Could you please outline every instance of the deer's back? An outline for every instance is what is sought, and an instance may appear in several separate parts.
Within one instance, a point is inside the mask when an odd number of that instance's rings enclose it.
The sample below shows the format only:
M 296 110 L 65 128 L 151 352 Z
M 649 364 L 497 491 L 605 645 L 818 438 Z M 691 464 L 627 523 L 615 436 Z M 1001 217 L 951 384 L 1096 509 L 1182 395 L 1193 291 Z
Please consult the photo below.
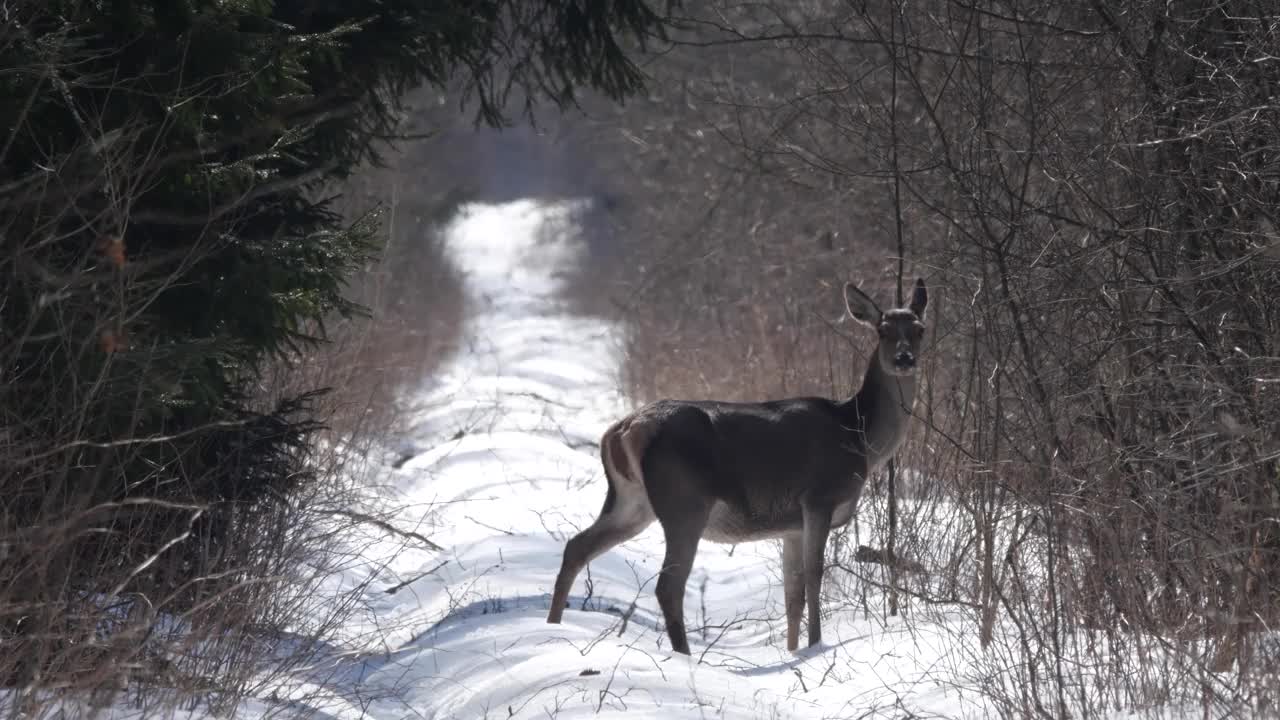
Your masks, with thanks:
M 646 421 L 656 421 L 659 427 L 644 455 L 644 477 L 650 494 L 694 492 L 715 501 L 704 537 L 713 541 L 734 542 L 774 537 L 798 530 L 801 525 L 800 500 L 806 496 L 822 498 L 837 507 L 843 500 L 856 498 L 865 476 L 865 456 L 861 433 L 842 417 L 836 404 L 824 398 L 799 398 L 761 403 L 733 403 L 709 401 L 659 401 L 639 410 Z M 836 512 L 838 525 L 848 521 L 852 511 L 851 502 L 846 513 Z

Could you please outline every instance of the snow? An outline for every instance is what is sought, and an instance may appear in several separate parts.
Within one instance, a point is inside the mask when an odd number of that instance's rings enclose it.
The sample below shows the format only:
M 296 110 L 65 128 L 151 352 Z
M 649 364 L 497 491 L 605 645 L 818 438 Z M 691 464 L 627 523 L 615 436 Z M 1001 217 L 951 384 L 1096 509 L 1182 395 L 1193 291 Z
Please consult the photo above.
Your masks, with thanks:
M 619 389 L 620 330 L 600 318 L 571 313 L 560 298 L 561 274 L 581 252 L 571 226 L 573 203 L 548 205 L 527 201 L 495 206 L 467 206 L 450 229 L 450 243 L 475 301 L 462 349 L 449 367 L 422 390 L 410 436 L 392 441 L 404 462 L 387 461 L 372 484 L 378 507 L 391 514 L 396 527 L 429 537 L 442 551 L 373 529 L 352 540 L 356 561 L 332 580 L 334 590 L 366 585 L 359 611 L 344 625 L 337 648 L 240 707 L 237 716 L 389 720 L 407 718 L 768 718 L 986 717 L 997 713 L 981 691 L 1018 694 L 1016 658 L 991 656 L 979 663 L 974 616 L 963 610 L 940 610 L 911 618 L 885 617 L 883 594 L 836 569 L 828 573 L 822 646 L 786 652 L 777 542 L 732 546 L 702 542 L 689 583 L 685 607 L 693 656 L 672 654 L 652 590 L 665 547 L 658 524 L 598 558 L 577 580 L 562 625 L 544 621 L 565 541 L 594 520 L 606 492 L 596 444 L 605 427 L 631 407 Z
M 782 718 L 899 716 L 905 710 L 948 717 L 983 716 L 977 694 L 954 690 L 950 671 L 938 665 L 949 635 L 847 610 L 837 611 L 824 622 L 825 645 L 794 654 L 785 652 L 777 543 L 700 546 L 686 601 L 693 656 L 671 654 L 652 590 L 664 548 L 658 524 L 599 558 L 578 578 L 562 625 L 546 624 L 550 593 L 566 540 L 594 519 L 606 494 L 596 443 L 605 427 L 629 408 L 619 384 L 619 330 L 602 319 L 571 314 L 559 298 L 559 272 L 573 262 L 580 248 L 568 226 L 572 205 L 515 204 L 466 207 L 451 229 L 451 245 L 476 301 L 462 352 L 426 392 L 408 446 L 414 456 L 387 474 L 387 504 L 418 509 L 399 520 L 444 546 L 443 553 L 409 547 L 392 537 L 361 548 L 369 563 L 347 580 L 372 579 L 365 609 L 347 628 L 349 643 L 366 651 L 332 669 L 319 696 L 310 685 L 293 690 L 332 717 L 408 718 L 555 717 Z

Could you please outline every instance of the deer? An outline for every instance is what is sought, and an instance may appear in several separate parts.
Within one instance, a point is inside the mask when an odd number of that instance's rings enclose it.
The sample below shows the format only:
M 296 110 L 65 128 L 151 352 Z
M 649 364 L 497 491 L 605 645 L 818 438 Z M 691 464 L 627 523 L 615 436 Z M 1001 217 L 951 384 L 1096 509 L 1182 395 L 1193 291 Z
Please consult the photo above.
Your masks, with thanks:
M 665 540 L 665 557 L 654 589 L 673 652 L 690 655 L 683 612 L 686 587 L 700 540 L 731 544 L 780 538 L 787 650 L 797 652 L 801 620 L 807 600 L 809 648 L 821 643 L 820 595 L 829 533 L 851 521 L 867 477 L 886 463 L 903 443 L 912 415 L 928 295 L 923 279 L 917 279 L 908 306 L 883 312 L 874 300 L 850 282 L 844 285 L 845 306 L 850 318 L 878 332 L 878 343 L 857 393 L 847 400 L 801 397 L 749 403 L 706 400 L 658 400 L 637 409 L 608 427 L 601 437 L 600 450 L 607 483 L 606 499 L 596 521 L 567 541 L 554 586 L 547 623 L 560 624 L 575 578 L 589 562 L 659 521 Z

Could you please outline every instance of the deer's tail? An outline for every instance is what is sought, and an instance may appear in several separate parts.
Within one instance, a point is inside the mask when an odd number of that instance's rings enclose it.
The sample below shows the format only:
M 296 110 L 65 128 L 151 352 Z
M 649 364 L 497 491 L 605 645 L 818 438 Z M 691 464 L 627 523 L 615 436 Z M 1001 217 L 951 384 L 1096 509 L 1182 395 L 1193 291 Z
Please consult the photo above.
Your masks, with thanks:
M 608 484 L 607 495 L 602 513 L 606 514 L 612 511 L 619 495 L 629 500 L 635 499 L 647 508 L 649 504 L 643 476 L 642 463 L 645 452 L 657 429 L 656 422 L 640 413 L 634 413 L 610 426 L 603 435 L 600 443 L 602 460 Z

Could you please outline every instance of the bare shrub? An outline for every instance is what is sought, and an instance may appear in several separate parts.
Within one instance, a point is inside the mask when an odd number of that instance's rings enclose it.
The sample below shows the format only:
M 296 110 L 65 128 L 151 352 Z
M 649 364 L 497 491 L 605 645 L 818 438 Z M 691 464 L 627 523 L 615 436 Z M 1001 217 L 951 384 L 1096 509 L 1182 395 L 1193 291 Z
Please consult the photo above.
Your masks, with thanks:
M 785 46 L 734 44 L 725 31 L 701 16 L 686 23 L 675 45 L 650 66 L 650 91 L 621 110 L 587 102 L 587 120 L 574 120 L 569 134 L 590 155 L 609 185 L 584 222 L 593 252 L 574 285 L 584 305 L 625 317 L 629 334 L 626 368 L 628 388 L 639 399 L 669 396 L 753 399 L 847 389 L 860 379 L 862 355 L 843 327 L 839 288 L 849 279 L 891 300 L 894 266 L 886 256 L 895 245 L 893 209 L 879 189 L 884 179 L 852 173 L 818 175 L 780 166 L 774 157 L 749 146 L 745 129 L 778 128 L 777 114 L 787 126 L 806 122 L 777 91 L 793 80 L 794 57 Z
M 639 202 L 626 204 L 612 229 L 624 243 L 614 292 L 631 326 L 631 391 L 639 400 L 659 396 L 764 397 L 848 389 L 847 353 L 821 318 L 835 316 L 834 281 L 849 277 L 888 287 L 900 254 L 938 289 L 931 366 L 919 411 L 924 426 L 899 458 L 914 492 L 897 517 L 899 547 L 931 569 L 930 578 L 864 574 L 900 592 L 910 613 L 947 606 L 968 620 L 956 649 L 973 672 L 999 678 L 982 689 L 1011 717 L 1091 714 L 1119 706 L 1152 709 L 1198 704 L 1206 713 L 1275 712 L 1280 654 L 1269 640 L 1277 623 L 1280 496 L 1277 321 L 1276 152 L 1274 14 L 1249 2 L 936 4 L 853 5 L 821 2 L 694 7 L 671 52 L 649 67 L 668 93 L 601 125 L 630 142 L 614 159 L 629 169 Z M 872 498 L 861 506 L 867 529 L 886 534 L 889 523 Z
M 455 184 L 456 178 L 421 171 L 446 141 L 425 138 L 388 148 L 381 167 L 363 167 L 342 186 L 341 208 L 354 221 L 373 208 L 381 224 L 379 257 L 354 274 L 347 295 L 365 310 L 356 317 L 334 317 L 324 330 L 331 342 L 279 369 L 270 385 L 279 393 L 311 387 L 334 388 L 337 392 L 331 424 L 338 429 L 360 434 L 372 423 L 379 431 L 394 431 L 401 415 L 410 408 L 414 390 L 454 353 L 468 305 L 461 276 L 446 247 L 442 228 L 459 204 L 473 197 L 466 184 Z M 371 410 L 386 414 L 381 418 L 364 417 Z

